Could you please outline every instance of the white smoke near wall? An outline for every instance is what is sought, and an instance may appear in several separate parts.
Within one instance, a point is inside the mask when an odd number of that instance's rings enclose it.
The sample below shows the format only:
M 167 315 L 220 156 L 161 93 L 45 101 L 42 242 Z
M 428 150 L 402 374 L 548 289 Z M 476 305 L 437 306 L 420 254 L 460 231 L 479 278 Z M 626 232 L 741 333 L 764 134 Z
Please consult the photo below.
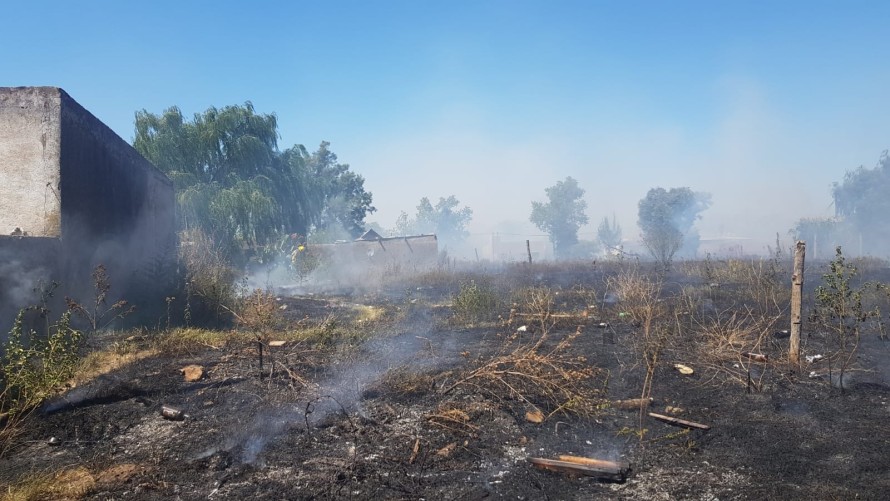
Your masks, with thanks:
M 16 252 L 21 246 L 15 245 L 9 248 L 0 249 L 0 342 L 5 343 L 8 337 L 9 331 L 19 311 L 23 308 L 37 305 L 41 302 L 44 291 L 51 291 L 51 282 L 52 272 L 48 267 L 33 264 L 23 260 L 21 254 Z M 19 242 L 7 242 L 5 238 L 3 244 L 11 243 L 16 244 Z

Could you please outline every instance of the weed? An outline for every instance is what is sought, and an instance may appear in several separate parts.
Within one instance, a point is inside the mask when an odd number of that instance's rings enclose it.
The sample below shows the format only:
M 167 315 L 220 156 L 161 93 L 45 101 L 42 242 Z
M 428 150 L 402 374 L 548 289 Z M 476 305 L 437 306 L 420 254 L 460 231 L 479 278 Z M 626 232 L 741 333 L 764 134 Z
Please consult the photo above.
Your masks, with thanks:
M 135 306 L 131 305 L 125 300 L 119 300 L 108 307 L 107 300 L 111 285 L 105 266 L 100 264 L 93 270 L 92 275 L 95 293 L 91 304 L 87 307 L 69 297 L 65 298 L 69 310 L 73 312 L 87 322 L 91 334 L 105 328 L 117 319 L 122 319 L 135 311 Z
M 459 292 L 454 298 L 452 304 L 455 317 L 460 322 L 472 324 L 486 320 L 492 320 L 497 317 L 501 302 L 497 294 L 489 284 L 473 280 L 461 284 Z
M 21 310 L 17 316 L 5 347 L 5 352 L 0 363 L 0 453 L 4 452 L 17 431 L 18 427 L 34 408 L 64 385 L 74 373 L 78 362 L 78 352 L 82 333 L 70 327 L 71 311 L 64 312 L 57 322 L 50 327 L 45 335 L 39 335 L 36 330 L 24 327 L 24 318 L 27 310 Z

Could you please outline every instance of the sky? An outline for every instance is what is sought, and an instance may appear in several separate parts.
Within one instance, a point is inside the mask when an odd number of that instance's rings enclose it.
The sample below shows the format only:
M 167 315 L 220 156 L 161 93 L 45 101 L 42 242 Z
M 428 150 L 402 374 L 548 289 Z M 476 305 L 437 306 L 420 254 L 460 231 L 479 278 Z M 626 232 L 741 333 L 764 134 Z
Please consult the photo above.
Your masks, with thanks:
M 542 234 L 528 220 L 533 200 L 546 201 L 544 189 L 572 175 L 584 189 L 591 224 L 581 229 L 581 239 L 592 239 L 600 219 L 615 214 L 626 239 L 637 239 L 637 204 L 652 187 L 686 187 L 711 194 L 712 205 L 696 224 L 703 237 L 745 237 L 754 252 L 783 235 L 802 217 L 832 217 L 831 185 L 853 168 L 874 166 L 890 142 L 890 69 L 889 2 L 784 1 L 436 1 L 225 2 L 219 1 L 166 2 L 72 1 L 9 2 L 0 9 L 4 21 L 0 36 L 0 86 L 48 85 L 61 87 L 126 140 L 132 140 L 134 113 L 143 109 L 158 113 L 175 104 L 187 115 L 250 100 L 258 112 L 277 114 L 281 149 L 300 143 L 313 151 L 324 139 L 340 159 L 364 177 L 377 211 L 367 219 L 391 228 L 401 211 L 412 213 L 420 198 L 456 197 L 475 214 L 469 230 L 478 238 L 497 232 L 523 237 Z

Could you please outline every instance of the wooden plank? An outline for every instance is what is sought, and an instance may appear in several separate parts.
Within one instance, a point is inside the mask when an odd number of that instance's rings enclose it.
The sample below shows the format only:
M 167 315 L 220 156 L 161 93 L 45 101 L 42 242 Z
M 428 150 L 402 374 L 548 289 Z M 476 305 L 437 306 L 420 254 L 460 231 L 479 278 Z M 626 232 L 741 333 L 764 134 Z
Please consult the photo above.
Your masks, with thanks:
M 621 472 L 626 472 L 629 468 L 627 463 L 592 458 L 567 455 L 559 455 L 558 460 L 606 470 L 620 473 Z
M 533 464 L 536 468 L 572 475 L 586 476 L 619 481 L 625 481 L 627 471 L 618 470 L 610 468 L 595 467 L 568 461 L 546 459 L 544 458 L 529 458 L 529 462 Z

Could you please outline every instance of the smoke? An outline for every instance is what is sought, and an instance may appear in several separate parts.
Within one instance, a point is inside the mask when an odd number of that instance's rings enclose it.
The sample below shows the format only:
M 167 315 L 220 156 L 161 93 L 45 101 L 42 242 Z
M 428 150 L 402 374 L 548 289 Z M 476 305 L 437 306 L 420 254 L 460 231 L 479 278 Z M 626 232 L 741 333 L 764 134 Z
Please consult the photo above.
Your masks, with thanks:
M 38 259 L 47 245 L 52 248 L 52 241 L 45 239 L 34 241 L 16 237 L 0 237 L 0 342 L 5 343 L 10 329 L 17 314 L 20 309 L 40 303 L 44 289 L 49 288 L 51 284 L 52 270 Z
M 354 355 L 329 367 L 330 377 L 321 381 L 309 394 L 298 401 L 290 404 L 275 404 L 260 408 L 247 424 L 233 431 L 220 447 L 213 446 L 195 455 L 196 459 L 206 458 L 222 450 L 236 454 L 241 462 L 248 464 L 262 464 L 261 454 L 270 442 L 293 428 L 307 428 L 310 433 L 312 428 L 324 426 L 331 417 L 339 415 L 355 416 L 359 419 L 371 420 L 362 404 L 368 389 L 374 386 L 390 371 L 396 369 L 406 369 L 416 372 L 440 366 L 457 357 L 458 347 L 454 339 L 440 339 L 433 342 L 427 336 L 433 323 L 428 316 L 419 315 L 410 319 L 398 329 L 405 332 L 392 338 L 370 340 L 357 349 Z

